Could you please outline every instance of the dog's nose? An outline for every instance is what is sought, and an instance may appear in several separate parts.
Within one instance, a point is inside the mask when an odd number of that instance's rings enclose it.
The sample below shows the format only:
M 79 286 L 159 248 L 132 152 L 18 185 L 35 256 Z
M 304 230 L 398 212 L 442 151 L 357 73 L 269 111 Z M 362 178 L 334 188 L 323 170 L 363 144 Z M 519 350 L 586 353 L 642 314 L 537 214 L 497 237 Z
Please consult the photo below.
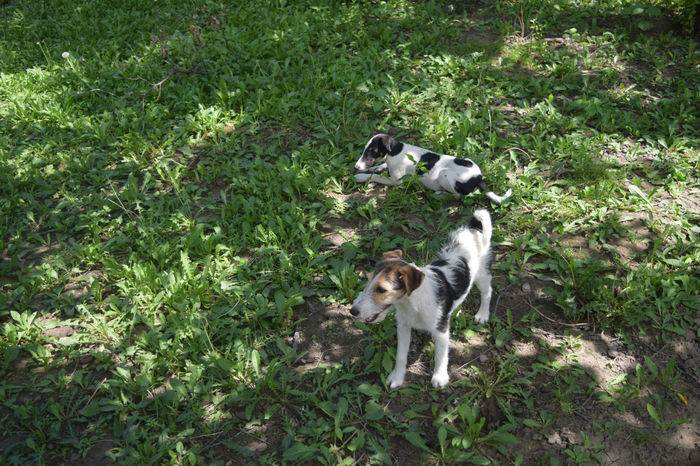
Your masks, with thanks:
M 355 307 L 351 307 L 350 312 L 352 316 L 357 316 L 359 314 L 359 310 Z

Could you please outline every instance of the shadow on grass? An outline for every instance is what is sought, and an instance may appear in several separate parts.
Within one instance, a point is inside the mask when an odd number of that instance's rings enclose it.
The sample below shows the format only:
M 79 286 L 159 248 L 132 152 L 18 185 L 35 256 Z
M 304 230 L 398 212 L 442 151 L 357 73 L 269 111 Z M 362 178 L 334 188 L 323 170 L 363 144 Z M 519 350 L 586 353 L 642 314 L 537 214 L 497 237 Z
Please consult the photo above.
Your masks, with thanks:
M 475 374 L 442 392 L 430 391 L 422 381 L 400 393 L 385 393 L 379 381 L 392 361 L 393 334 L 390 324 L 361 334 L 342 316 L 343 306 L 328 304 L 338 293 L 327 277 L 335 258 L 365 267 L 386 248 L 406 247 L 417 257 L 432 255 L 463 203 L 445 203 L 414 186 L 398 188 L 373 203 L 374 193 L 339 206 L 329 191 L 360 189 L 341 179 L 351 165 L 346 149 L 358 151 L 377 120 L 415 136 L 417 144 L 443 144 L 467 152 L 460 140 L 486 132 L 491 95 L 478 102 L 479 110 L 459 131 L 428 132 L 418 111 L 401 100 L 429 93 L 445 69 L 455 66 L 453 80 L 468 79 L 452 61 L 478 51 L 470 66 L 481 73 L 480 84 L 515 92 L 500 97 L 505 113 L 503 129 L 520 128 L 513 139 L 504 132 L 488 150 L 492 155 L 526 140 L 533 127 L 544 134 L 566 133 L 585 126 L 596 132 L 656 140 L 697 135 L 675 106 L 681 99 L 653 99 L 640 105 L 609 94 L 607 87 L 626 75 L 618 71 L 597 79 L 572 61 L 548 76 L 492 65 L 507 44 L 484 18 L 502 13 L 483 5 L 473 9 L 485 22 L 459 34 L 465 41 L 450 43 L 450 16 L 439 15 L 415 30 L 420 17 L 352 13 L 351 26 L 364 41 L 343 50 L 340 36 L 299 36 L 287 9 L 277 9 L 279 27 L 259 31 L 259 41 L 248 45 L 235 39 L 243 22 L 227 10 L 178 11 L 165 35 L 155 31 L 159 22 L 167 23 L 169 7 L 139 10 L 141 18 L 156 10 L 162 19 L 134 25 L 132 15 L 120 16 L 130 27 L 117 46 L 153 40 L 151 55 L 141 63 L 125 57 L 123 69 L 57 73 L 41 85 L 50 90 L 71 82 L 70 91 L 56 97 L 60 116 L 72 115 L 69 126 L 34 115 L 14 121 L 0 120 L 2 135 L 16 142 L 3 157 L 3 223 L 0 315 L 8 343 L 4 345 L 2 375 L 8 377 L 0 416 L 10 427 L 2 439 L 4 454 L 12 460 L 108 461 L 91 455 L 107 453 L 120 460 L 184 461 L 195 456 L 215 460 L 236 455 L 243 460 L 304 460 L 327 454 L 322 448 L 352 446 L 359 461 L 417 460 L 422 452 L 404 433 L 418 432 L 433 452 L 440 450 L 429 406 L 448 411 Z M 521 362 L 543 392 L 536 397 L 511 396 L 516 407 L 489 407 L 489 432 L 501 426 L 510 415 L 529 416 L 549 408 L 553 397 L 559 402 L 554 426 L 577 434 L 576 419 L 587 416 L 573 407 L 592 404 L 589 367 L 577 371 L 538 360 L 546 351 L 537 349 Z M 534 161 L 563 163 L 551 176 L 581 186 L 603 180 L 612 164 L 599 160 L 583 134 L 562 143 L 526 143 Z M 355 225 L 350 246 L 335 248 L 323 243 L 320 232 L 332 213 Z M 550 454 L 562 460 L 584 439 L 563 435 L 549 443 L 546 432 L 525 456 L 533 458 Z M 311 344 L 318 330 L 320 359 L 300 369 L 293 348 L 296 331 Z M 548 356 L 563 338 L 559 326 L 555 331 L 538 321 L 528 325 L 532 341 L 545 340 Z M 491 359 L 472 361 L 483 354 L 503 360 L 505 351 L 487 349 L 453 361 L 477 368 L 492 378 Z M 16 29 L 38 24 L 65 25 L 70 16 L 51 22 L 47 11 L 24 9 Z M 316 59 L 329 69 L 353 53 L 351 74 L 340 69 L 313 80 Z M 624 432 L 639 430 L 641 441 L 657 433 L 639 420 L 645 405 L 639 417 L 619 420 Z M 334 326 L 316 320 L 311 332 L 304 326 L 304 302 L 309 313 L 332 313 Z M 15 73 L 46 59 L 41 51 L 12 64 Z M 529 312 L 526 300 L 514 299 L 507 306 L 517 315 Z M 610 350 L 590 334 L 583 336 L 602 355 Z M 648 350 L 680 358 L 683 352 L 665 346 Z M 569 45 L 560 48 L 554 62 L 577 54 Z M 513 111 L 541 104 L 535 113 L 521 118 Z M 206 65 L 207 75 L 172 71 L 193 68 Z M 330 21 L 342 11 L 335 5 L 320 18 Z M 431 361 L 418 347 L 412 362 Z M 68 47 L 60 37 L 48 53 Z M 603 425 L 611 408 L 593 419 Z M 583 8 L 572 12 L 582 17 L 592 12 Z M 48 38 L 52 27 L 34 33 Z M 494 180 L 506 176 L 493 166 Z M 255 49 L 267 41 L 279 46 Z M 468 103 L 453 106 L 466 113 Z

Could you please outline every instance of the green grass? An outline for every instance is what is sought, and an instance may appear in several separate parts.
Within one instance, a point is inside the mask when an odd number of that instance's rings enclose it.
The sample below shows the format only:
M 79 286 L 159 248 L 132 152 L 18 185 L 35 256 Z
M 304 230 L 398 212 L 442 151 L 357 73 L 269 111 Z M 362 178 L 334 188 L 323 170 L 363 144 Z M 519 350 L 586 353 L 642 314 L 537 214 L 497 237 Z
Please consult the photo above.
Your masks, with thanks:
M 382 191 L 385 197 L 353 182 L 350 171 L 372 129 L 384 129 L 420 145 L 475 159 L 496 192 L 512 186 L 516 195 L 495 210 L 496 276 L 502 291 L 530 276 L 547 283 L 545 292 L 567 322 L 587 322 L 623 338 L 640 331 L 660 341 L 697 330 L 699 203 L 698 50 L 681 15 L 693 2 L 628 2 L 498 0 L 485 5 L 463 1 L 449 14 L 446 2 L 213 2 L 37 2 L 17 0 L 0 5 L 0 423 L 0 464 L 74 462 L 99 452 L 125 464 L 224 462 L 229 458 L 260 462 L 389 463 L 405 457 L 433 462 L 518 463 L 522 458 L 514 447 L 527 429 L 542 429 L 592 396 L 619 407 L 642 397 L 659 431 L 673 427 L 660 394 L 679 393 L 655 375 L 653 394 L 622 379 L 611 389 L 574 360 L 557 359 L 577 345 L 551 348 L 532 332 L 542 320 L 529 308 L 509 309 L 487 327 L 456 321 L 455 335 L 481 335 L 503 353 L 500 363 L 465 367 L 466 378 L 439 392 L 418 384 L 388 393 L 382 383 L 393 363 L 393 322 L 365 329 L 356 354 L 302 372 L 291 342 L 306 301 L 347 304 L 362 286 L 354 274 L 389 249 L 401 247 L 416 261 L 429 259 L 455 224 L 486 199 L 479 194 L 457 201 L 425 192 L 416 182 Z M 554 405 L 539 407 L 527 385 L 551 376 Z M 540 342 L 539 358 L 532 362 L 508 351 L 507 341 Z M 570 462 L 589 462 L 601 449 L 587 441 L 565 452 Z M 340 221 L 353 226 L 341 248 L 328 243 L 324 230 Z M 483 401 L 492 397 L 502 420 L 496 427 L 485 423 Z M 256 438 L 271 447 L 255 452 Z

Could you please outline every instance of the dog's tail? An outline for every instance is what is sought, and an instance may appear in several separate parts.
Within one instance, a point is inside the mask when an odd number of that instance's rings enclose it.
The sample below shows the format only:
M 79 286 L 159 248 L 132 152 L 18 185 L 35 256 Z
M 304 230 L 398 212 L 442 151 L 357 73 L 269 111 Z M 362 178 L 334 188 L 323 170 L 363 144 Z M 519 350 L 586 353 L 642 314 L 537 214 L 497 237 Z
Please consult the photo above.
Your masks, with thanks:
M 487 197 L 491 198 L 495 202 L 500 203 L 512 195 L 512 189 L 508 189 L 506 193 L 502 196 L 497 196 L 494 192 L 490 191 L 483 179 L 479 185 L 479 189 L 485 192 Z
M 492 234 L 492 224 L 491 217 L 489 213 L 486 209 L 479 209 L 474 211 L 473 215 L 469 223 L 469 229 L 481 231 L 483 239 L 483 245 L 487 247 L 490 243 Z

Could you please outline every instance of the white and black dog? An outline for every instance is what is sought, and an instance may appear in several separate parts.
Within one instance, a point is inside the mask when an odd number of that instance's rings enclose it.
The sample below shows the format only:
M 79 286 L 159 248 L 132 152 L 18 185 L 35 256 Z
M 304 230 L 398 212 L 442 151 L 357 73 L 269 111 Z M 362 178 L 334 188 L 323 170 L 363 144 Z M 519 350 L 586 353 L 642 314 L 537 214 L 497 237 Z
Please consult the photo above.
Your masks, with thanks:
M 416 174 L 421 175 L 420 180 L 425 187 L 438 192 L 447 192 L 457 195 L 466 195 L 478 188 L 486 193 L 489 198 L 498 203 L 508 198 L 512 193 L 511 188 L 502 196 L 497 195 L 488 189 L 478 166 L 471 160 L 435 153 L 419 147 L 398 141 L 386 134 L 380 133 L 372 136 L 365 146 L 362 155 L 355 165 L 355 169 L 362 171 L 370 171 L 374 173 L 355 174 L 355 181 L 360 182 L 372 181 L 390 185 L 398 185 L 405 175 Z M 389 177 L 375 174 L 384 170 L 388 170 Z
M 481 293 L 481 304 L 475 317 L 476 323 L 488 322 L 491 296 L 491 245 L 492 225 L 489 213 L 484 208 L 474 212 L 469 224 L 453 232 L 437 257 L 429 265 L 420 267 L 402 260 L 402 252 L 398 250 L 385 253 L 382 261 L 369 278 L 369 283 L 353 303 L 350 311 L 353 316 L 368 323 L 381 322 L 392 308 L 396 306 L 397 338 L 396 364 L 385 383 L 392 389 L 403 385 L 412 328 L 430 332 L 435 340 L 435 367 L 431 382 L 434 387 L 444 387 L 448 382 L 449 323 L 452 313 L 461 305 L 475 283 Z

